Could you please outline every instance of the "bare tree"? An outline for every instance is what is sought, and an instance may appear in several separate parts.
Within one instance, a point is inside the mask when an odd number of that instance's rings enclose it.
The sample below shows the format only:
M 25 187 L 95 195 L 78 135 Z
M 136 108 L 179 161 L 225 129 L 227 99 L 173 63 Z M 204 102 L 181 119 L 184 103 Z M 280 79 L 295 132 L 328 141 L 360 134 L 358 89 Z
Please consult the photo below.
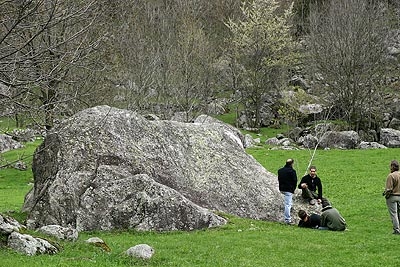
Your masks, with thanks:
M 2 105 L 13 105 L 15 114 L 28 113 L 37 121 L 39 125 L 44 125 L 48 129 L 52 127 L 55 114 L 61 112 L 64 103 L 78 99 L 79 91 L 73 84 L 77 80 L 69 80 L 71 73 L 80 69 L 88 69 L 92 67 L 90 57 L 98 45 L 99 37 L 92 34 L 88 31 L 93 25 L 97 13 L 95 1 L 88 2 L 75 0 L 71 1 L 47 0 L 27 0 L 23 1 L 0 1 L 0 18 L 1 22 L 0 41 L 0 82 L 9 87 L 12 95 L 2 96 Z
M 382 78 L 384 69 L 386 65 L 385 60 L 386 55 L 385 42 L 388 30 L 388 18 L 379 1 L 351 0 L 332 0 L 311 8 L 310 20 L 309 57 L 314 73 L 321 75 L 328 86 L 324 87 L 336 109 L 337 118 L 345 119 L 354 130 L 359 130 L 366 123 L 372 123 L 375 109 L 380 94 L 379 82 Z
M 121 1 L 114 4 L 117 11 L 112 13 L 119 18 L 112 24 L 107 25 L 113 33 L 112 38 L 113 43 L 112 50 L 114 57 L 110 65 L 116 67 L 107 74 L 110 85 L 114 87 L 117 95 L 114 99 L 116 105 L 135 110 L 169 114 L 177 110 L 189 113 L 202 109 L 206 101 L 213 95 L 216 82 L 213 64 L 221 49 L 221 43 L 225 39 L 220 37 L 226 29 L 220 17 L 225 17 L 234 13 L 240 0 L 220 1 L 188 1 L 184 0 L 166 1 L 156 0 L 158 1 Z

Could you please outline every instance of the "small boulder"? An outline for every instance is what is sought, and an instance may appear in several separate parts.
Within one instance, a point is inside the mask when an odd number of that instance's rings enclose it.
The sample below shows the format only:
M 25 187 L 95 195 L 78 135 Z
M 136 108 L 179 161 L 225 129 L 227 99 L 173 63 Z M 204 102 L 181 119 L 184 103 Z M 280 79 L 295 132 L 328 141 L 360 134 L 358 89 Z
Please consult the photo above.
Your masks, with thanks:
M 38 229 L 39 232 L 55 237 L 61 240 L 76 241 L 78 238 L 78 232 L 76 229 L 69 227 L 64 227 L 57 225 L 47 225 Z
M 39 254 L 56 254 L 58 251 L 58 249 L 46 240 L 40 238 L 36 238 L 30 235 L 25 234 L 21 234 L 17 232 L 12 232 L 8 238 L 8 246 L 13 249 L 21 253 L 31 256 Z
M 25 229 L 25 226 L 21 225 L 18 221 L 10 217 L 0 214 L 0 234 L 5 234 L 7 235 L 12 233 L 13 232 L 18 232 L 22 229 Z
M 129 248 L 126 252 L 127 255 L 133 257 L 144 259 L 150 259 L 153 255 L 155 251 L 152 247 L 146 244 L 140 244 L 133 247 Z

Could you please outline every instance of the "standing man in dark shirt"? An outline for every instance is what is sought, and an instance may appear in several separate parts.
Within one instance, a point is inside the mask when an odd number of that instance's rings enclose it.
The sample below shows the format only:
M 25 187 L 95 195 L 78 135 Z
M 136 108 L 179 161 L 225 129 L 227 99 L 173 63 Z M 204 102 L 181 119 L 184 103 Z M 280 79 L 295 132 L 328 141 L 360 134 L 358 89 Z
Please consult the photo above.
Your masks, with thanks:
M 280 192 L 284 195 L 284 222 L 287 224 L 292 224 L 291 216 L 290 211 L 291 213 L 292 201 L 292 197 L 296 188 L 297 180 L 297 176 L 296 172 L 293 168 L 294 159 L 287 159 L 285 166 L 278 170 L 278 176 L 279 188 Z
M 309 204 L 314 205 L 318 200 L 318 203 L 321 203 L 323 199 L 322 194 L 322 184 L 320 179 L 317 175 L 316 172 L 317 170 L 315 166 L 310 166 L 309 170 L 309 174 L 305 175 L 301 180 L 298 186 L 298 188 L 302 190 L 302 197 L 307 200 Z

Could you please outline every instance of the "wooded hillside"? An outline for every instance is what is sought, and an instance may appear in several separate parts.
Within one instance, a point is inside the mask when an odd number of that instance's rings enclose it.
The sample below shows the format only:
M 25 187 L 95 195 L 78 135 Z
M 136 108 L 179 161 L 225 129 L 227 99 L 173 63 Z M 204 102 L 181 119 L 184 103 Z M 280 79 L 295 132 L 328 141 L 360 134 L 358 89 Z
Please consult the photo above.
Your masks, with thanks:
M 400 44 L 388 52 L 388 40 L 398 34 L 400 26 L 399 2 L 390 0 L 371 1 L 353 0 L 295 0 L 292 5 L 290 1 L 262 0 L 247 1 L 235 0 L 187 0 L 115 1 L 107 0 L 93 1 L 25 0 L 21 1 L 0 1 L 0 108 L 3 116 L 12 116 L 22 125 L 28 122 L 49 129 L 59 120 L 84 108 L 104 104 L 157 115 L 169 119 L 176 111 L 184 112 L 188 121 L 196 114 L 209 112 L 210 105 L 221 105 L 225 111 L 232 107 L 247 115 L 248 125 L 252 127 L 264 126 L 261 117 L 267 103 L 273 121 L 298 121 L 296 108 L 290 106 L 290 101 L 277 101 L 282 91 L 302 89 L 307 93 L 321 97 L 321 103 L 328 103 L 331 119 L 342 119 L 355 130 L 371 126 L 389 93 L 398 88 Z M 294 77 L 300 77 L 308 82 L 308 88 L 288 82 Z

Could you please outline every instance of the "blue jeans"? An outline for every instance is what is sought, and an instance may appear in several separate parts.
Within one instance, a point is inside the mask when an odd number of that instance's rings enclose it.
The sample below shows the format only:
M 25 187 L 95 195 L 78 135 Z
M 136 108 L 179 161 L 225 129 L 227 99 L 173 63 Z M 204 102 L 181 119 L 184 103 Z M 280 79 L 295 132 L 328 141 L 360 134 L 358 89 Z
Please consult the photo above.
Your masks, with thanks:
M 281 191 L 281 192 L 284 196 L 284 219 L 285 223 L 290 223 L 291 221 L 291 215 L 290 213 L 292 205 L 292 198 L 293 194 L 290 192 L 285 192 Z

